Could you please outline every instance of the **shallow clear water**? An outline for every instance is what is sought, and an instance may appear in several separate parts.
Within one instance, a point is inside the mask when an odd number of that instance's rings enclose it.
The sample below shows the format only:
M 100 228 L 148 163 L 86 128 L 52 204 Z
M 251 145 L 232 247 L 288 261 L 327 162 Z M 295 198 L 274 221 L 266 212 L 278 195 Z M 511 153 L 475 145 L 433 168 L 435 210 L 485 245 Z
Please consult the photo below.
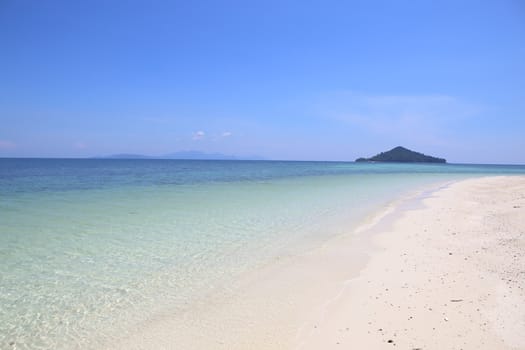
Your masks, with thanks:
M 206 294 L 229 289 L 238 276 L 280 256 L 294 254 L 336 235 L 347 232 L 375 208 L 416 187 L 435 182 L 488 174 L 525 174 L 525 166 L 370 164 L 323 162 L 178 161 L 166 160 L 88 160 L 0 159 L 0 348 L 35 349 L 93 348 L 157 315 L 190 312 L 193 305 L 206 303 Z

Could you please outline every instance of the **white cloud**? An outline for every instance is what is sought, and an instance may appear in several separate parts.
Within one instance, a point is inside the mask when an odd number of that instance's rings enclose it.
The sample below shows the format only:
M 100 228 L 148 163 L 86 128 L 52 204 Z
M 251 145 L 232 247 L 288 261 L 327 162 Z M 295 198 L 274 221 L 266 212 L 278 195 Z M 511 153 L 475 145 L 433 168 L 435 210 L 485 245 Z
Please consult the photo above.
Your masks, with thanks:
M 197 131 L 193 133 L 192 139 L 195 140 L 202 140 L 205 136 L 205 132 L 203 131 Z
M 447 132 L 447 130 L 480 112 L 480 108 L 462 101 L 452 96 L 444 95 L 367 95 L 350 92 L 339 92 L 325 97 L 318 106 L 321 116 L 346 123 L 367 132 L 379 135 L 396 135 L 401 138 L 425 140 L 431 142 L 439 142 L 439 135 Z
M 222 133 L 221 136 L 224 137 L 228 137 L 232 136 L 232 133 L 228 131 L 226 131 Z
M 0 140 L 0 150 L 7 150 L 11 149 L 16 148 L 16 144 L 10 141 L 6 140 Z

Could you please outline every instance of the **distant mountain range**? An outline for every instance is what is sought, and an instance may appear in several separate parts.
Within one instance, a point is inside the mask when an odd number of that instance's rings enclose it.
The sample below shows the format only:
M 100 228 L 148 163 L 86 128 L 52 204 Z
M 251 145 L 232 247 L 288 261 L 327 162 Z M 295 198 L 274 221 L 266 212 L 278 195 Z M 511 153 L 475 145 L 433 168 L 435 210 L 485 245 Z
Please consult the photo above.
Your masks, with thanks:
M 168 159 L 191 160 L 264 160 L 264 158 L 257 156 L 237 157 L 237 156 L 221 154 L 222 153 L 208 153 L 197 151 L 179 151 L 181 152 L 176 152 L 158 156 L 153 156 L 137 154 L 117 154 L 105 156 L 98 156 L 93 158 L 102 159 Z
M 378 154 L 370 158 L 360 158 L 356 159 L 356 162 L 395 162 L 412 163 L 416 162 L 427 163 L 446 163 L 445 159 L 425 155 L 421 153 L 412 151 L 403 147 L 399 146 L 394 148 L 389 151 Z

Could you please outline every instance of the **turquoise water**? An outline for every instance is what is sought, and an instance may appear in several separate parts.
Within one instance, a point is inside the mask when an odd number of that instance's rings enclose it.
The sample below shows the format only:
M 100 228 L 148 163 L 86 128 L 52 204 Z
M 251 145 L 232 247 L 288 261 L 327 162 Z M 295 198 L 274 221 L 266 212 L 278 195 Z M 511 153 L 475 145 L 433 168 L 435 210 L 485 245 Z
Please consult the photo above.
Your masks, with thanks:
M 52 349 L 95 348 L 115 337 L 124 335 L 140 323 L 164 314 L 182 314 L 206 302 L 206 295 L 234 288 L 236 279 L 243 273 L 272 262 L 275 258 L 296 254 L 339 234 L 347 233 L 366 215 L 400 195 L 420 186 L 443 181 L 490 174 L 525 174 L 525 166 L 368 164 L 321 162 L 182 161 L 166 160 L 90 160 L 0 159 L 0 349 Z

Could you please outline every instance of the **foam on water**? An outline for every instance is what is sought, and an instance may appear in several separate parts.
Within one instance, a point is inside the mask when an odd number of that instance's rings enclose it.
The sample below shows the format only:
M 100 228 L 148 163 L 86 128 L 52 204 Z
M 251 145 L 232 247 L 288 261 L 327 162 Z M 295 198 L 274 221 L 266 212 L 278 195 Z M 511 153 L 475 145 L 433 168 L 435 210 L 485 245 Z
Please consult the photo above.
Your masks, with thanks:
M 122 336 L 136 325 L 158 315 L 190 312 L 193 306 L 206 304 L 206 295 L 235 288 L 235 280 L 243 273 L 270 262 L 279 256 L 296 254 L 336 235 L 348 232 L 360 219 L 380 205 L 413 188 L 434 182 L 487 173 L 525 173 L 525 167 L 503 167 L 471 166 L 282 162 L 104 161 L 100 160 L 0 160 L 0 348 L 8 348 L 12 342 L 19 349 L 96 348 L 113 337 Z

